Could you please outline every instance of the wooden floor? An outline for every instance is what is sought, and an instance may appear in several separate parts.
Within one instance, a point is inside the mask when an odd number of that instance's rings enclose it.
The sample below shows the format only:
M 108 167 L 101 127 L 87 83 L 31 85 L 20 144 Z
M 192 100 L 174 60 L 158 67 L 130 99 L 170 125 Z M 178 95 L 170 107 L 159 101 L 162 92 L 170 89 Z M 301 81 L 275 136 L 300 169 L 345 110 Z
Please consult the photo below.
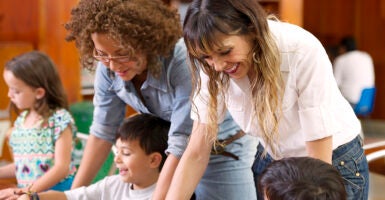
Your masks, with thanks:
M 370 177 L 369 196 L 369 200 L 385 200 L 385 176 L 374 173 L 370 173 Z
M 385 158 L 375 160 L 369 163 L 370 173 L 369 198 L 369 200 L 385 200 Z M 367 119 L 365 120 L 361 120 L 362 127 L 364 132 L 365 142 L 366 144 L 373 143 L 381 141 L 385 141 L 385 120 L 373 120 Z M 366 153 L 370 153 L 367 150 Z

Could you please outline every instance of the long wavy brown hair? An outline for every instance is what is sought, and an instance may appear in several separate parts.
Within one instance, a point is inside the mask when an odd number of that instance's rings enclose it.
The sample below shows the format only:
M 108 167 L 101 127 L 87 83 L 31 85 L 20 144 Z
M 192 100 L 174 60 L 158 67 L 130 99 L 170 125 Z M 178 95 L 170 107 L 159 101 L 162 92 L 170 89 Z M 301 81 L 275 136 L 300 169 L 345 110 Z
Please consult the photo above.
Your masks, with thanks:
M 162 1 L 156 0 L 80 0 L 77 6 L 72 9 L 71 14 L 71 19 L 65 24 L 65 28 L 68 30 L 67 41 L 74 41 L 80 53 L 80 59 L 83 67 L 91 70 L 95 69 L 93 54 L 94 44 L 91 38 L 91 33 L 101 33 L 106 34 L 112 39 L 118 42 L 123 49 L 130 49 L 136 52 L 139 52 L 147 56 L 148 67 L 149 71 L 154 73 L 159 72 L 159 56 L 168 56 L 179 38 L 183 35 L 182 34 L 179 16 L 176 10 L 166 5 Z
M 251 66 L 251 71 L 249 77 L 251 84 L 253 108 L 253 118 L 256 118 L 261 131 L 261 135 L 266 142 L 272 149 L 275 155 L 275 145 L 278 138 L 278 126 L 281 110 L 281 106 L 283 94 L 283 81 L 280 71 L 280 64 L 281 58 L 275 41 L 269 30 L 267 21 L 268 17 L 256 0 L 195 0 L 191 4 L 187 12 L 183 28 L 184 39 L 188 49 L 193 77 L 193 83 L 196 87 L 192 94 L 199 92 L 201 87 L 201 83 L 198 71 L 201 70 L 209 76 L 208 89 L 210 94 L 208 105 L 209 129 L 216 132 L 218 128 L 217 123 L 217 96 L 225 96 L 224 92 L 228 86 L 229 82 L 229 76 L 224 73 L 216 72 L 200 55 L 209 55 L 210 52 L 214 52 L 214 47 L 221 46 L 221 42 L 218 38 L 219 35 L 238 35 L 247 36 L 252 39 L 253 45 L 247 61 Z

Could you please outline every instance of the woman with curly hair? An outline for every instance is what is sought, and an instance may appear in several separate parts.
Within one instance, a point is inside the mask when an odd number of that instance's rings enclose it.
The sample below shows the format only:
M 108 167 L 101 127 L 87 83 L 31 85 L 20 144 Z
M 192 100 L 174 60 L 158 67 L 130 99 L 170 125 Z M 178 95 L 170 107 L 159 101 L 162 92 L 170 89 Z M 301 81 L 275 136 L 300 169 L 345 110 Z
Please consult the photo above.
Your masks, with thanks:
M 67 41 L 75 41 L 76 45 L 80 52 L 82 66 L 92 70 L 96 66 L 94 103 L 95 107 L 93 121 L 90 130 L 90 136 L 87 142 L 82 160 L 72 188 L 89 184 L 106 158 L 115 139 L 116 130 L 124 118 L 126 105 L 130 106 L 140 113 L 151 113 L 163 119 L 171 122 L 167 151 L 168 157 L 161 172 L 154 195 L 154 199 L 164 199 L 176 167 L 186 147 L 192 128 L 190 95 L 192 90 L 191 75 L 187 62 L 187 51 L 182 38 L 182 32 L 178 13 L 158 0 L 81 0 L 77 6 L 73 9 L 70 21 L 65 25 L 69 33 Z M 196 199 L 256 199 L 256 191 L 252 176 L 251 166 L 255 152 L 256 140 L 244 134 L 228 114 L 221 125 L 218 140 L 222 146 L 218 146 L 214 149 L 206 172 L 195 191 Z
M 271 162 L 283 158 L 297 156 L 310 156 L 332 164 L 336 167 L 344 178 L 348 199 L 368 199 L 368 164 L 365 157 L 360 136 L 361 126 L 350 105 L 341 94 L 334 78 L 331 63 L 322 44 L 310 33 L 300 27 L 269 18 L 256 0 L 193 0 L 187 12 L 183 27 L 184 38 L 189 54 L 195 88 L 192 105 L 193 131 L 188 145 L 175 172 L 167 197 L 180 200 L 192 193 L 202 173 L 203 165 L 207 164 L 210 145 L 217 134 L 218 128 L 217 124 L 223 120 L 224 112 L 227 109 L 245 133 L 259 138 L 253 169 L 256 184 L 261 171 Z M 263 192 L 258 190 L 258 199 L 262 199 Z

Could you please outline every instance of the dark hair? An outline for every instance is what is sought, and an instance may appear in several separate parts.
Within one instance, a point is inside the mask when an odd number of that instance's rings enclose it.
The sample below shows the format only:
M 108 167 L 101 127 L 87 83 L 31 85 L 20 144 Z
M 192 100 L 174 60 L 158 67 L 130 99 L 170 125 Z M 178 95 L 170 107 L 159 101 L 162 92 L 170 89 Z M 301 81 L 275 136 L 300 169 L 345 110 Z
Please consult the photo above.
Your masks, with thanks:
M 112 39 L 120 43 L 121 47 L 137 51 L 147 56 L 149 71 L 151 72 L 158 73 L 159 64 L 158 60 L 160 55 L 165 56 L 169 55 L 179 38 L 181 38 L 181 26 L 179 16 L 176 10 L 171 8 L 158 0 L 80 0 L 79 4 L 71 10 L 71 20 L 64 26 L 69 32 L 66 38 L 67 41 L 75 41 L 77 47 L 80 53 L 82 66 L 88 69 L 94 69 L 94 61 L 93 54 L 94 44 L 91 37 L 91 33 L 102 33 L 106 34 Z
M 341 46 L 347 50 L 345 51 L 353 51 L 357 49 L 356 44 L 354 37 L 350 36 L 349 36 L 342 38 L 342 39 L 340 43 Z
M 268 199 L 275 200 L 346 200 L 346 193 L 342 177 L 337 169 L 332 165 L 321 160 L 309 157 L 290 157 L 275 161 L 274 161 L 263 171 L 258 180 L 258 190 L 265 193 L 265 195 Z
M 156 152 L 160 153 L 162 156 L 162 161 L 159 167 L 160 171 L 167 157 L 165 151 L 168 145 L 167 141 L 168 139 L 168 134 L 170 126 L 170 122 L 162 119 L 156 116 L 149 114 L 139 114 L 125 119 L 124 121 L 117 131 L 117 138 L 119 138 L 123 141 L 127 141 L 138 140 L 141 148 L 148 154 Z
M 9 70 L 15 77 L 21 80 L 26 84 L 33 88 L 42 88 L 45 90 L 45 94 L 43 98 L 37 99 L 34 108 L 45 120 L 56 110 L 62 108 L 68 109 L 68 104 L 67 97 L 64 90 L 60 77 L 56 68 L 54 64 L 50 58 L 45 54 L 41 52 L 37 51 L 32 51 L 20 55 L 13 58 L 5 64 L 5 70 Z M 15 110 L 18 113 L 16 106 L 11 102 L 11 108 Z

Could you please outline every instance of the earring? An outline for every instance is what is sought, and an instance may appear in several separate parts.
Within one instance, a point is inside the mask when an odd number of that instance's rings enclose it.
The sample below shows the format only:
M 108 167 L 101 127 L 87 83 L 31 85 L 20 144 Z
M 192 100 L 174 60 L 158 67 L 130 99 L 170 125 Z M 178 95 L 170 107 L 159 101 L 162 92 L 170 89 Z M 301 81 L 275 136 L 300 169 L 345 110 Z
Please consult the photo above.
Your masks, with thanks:
M 256 54 L 257 53 L 253 52 L 252 58 L 255 63 L 258 64 L 261 62 L 256 58 Z

